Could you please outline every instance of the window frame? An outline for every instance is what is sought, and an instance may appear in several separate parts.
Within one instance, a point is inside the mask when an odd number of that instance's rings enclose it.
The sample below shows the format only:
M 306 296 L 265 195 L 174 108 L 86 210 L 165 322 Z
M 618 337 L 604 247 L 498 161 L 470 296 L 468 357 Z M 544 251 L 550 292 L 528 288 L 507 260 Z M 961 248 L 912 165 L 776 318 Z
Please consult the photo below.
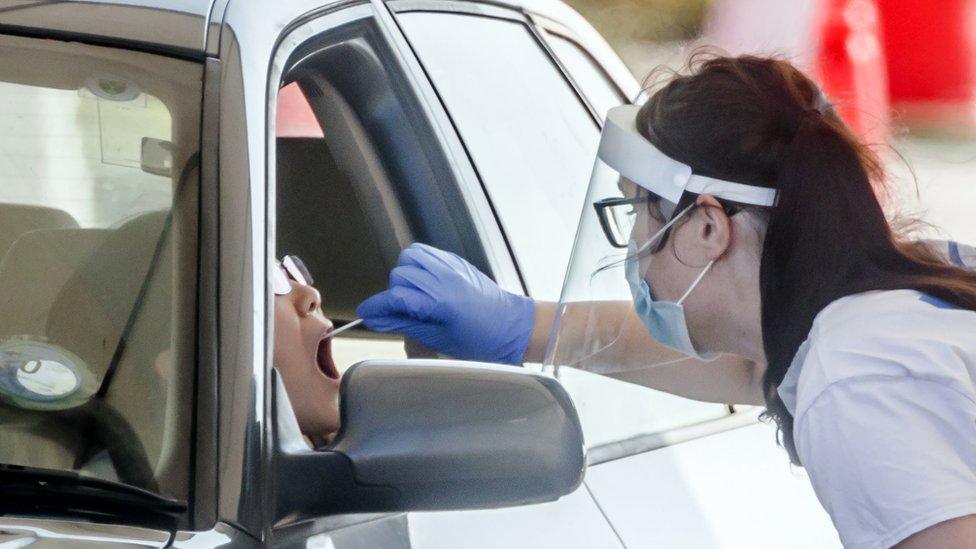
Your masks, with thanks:
M 566 41 L 572 46 L 578 49 L 594 69 L 616 93 L 622 104 L 632 103 L 620 85 L 599 61 L 592 51 L 587 48 L 571 30 L 555 21 L 546 17 L 533 14 L 528 14 L 529 18 L 538 29 L 540 35 L 547 45 L 551 54 L 569 79 L 575 81 L 565 63 L 558 54 L 554 45 L 555 39 L 561 39 Z M 597 113 L 595 104 L 582 87 L 577 82 L 576 87 L 577 93 L 589 104 L 592 111 Z M 598 123 L 602 131 L 603 120 L 598 117 Z
M 362 25 L 373 41 L 365 40 L 373 49 L 382 49 L 383 67 L 415 104 L 402 106 L 410 110 L 422 126 L 425 142 L 440 159 L 444 186 L 452 186 L 465 211 L 449 212 L 464 217 L 471 227 L 470 231 L 461 231 L 461 244 L 468 255 L 483 256 L 470 258 L 475 262 L 482 262 L 487 271 L 494 271 L 503 284 L 511 285 L 511 269 L 499 260 L 499 238 L 492 232 L 495 225 L 477 221 L 486 209 L 472 190 L 472 178 L 464 163 L 458 161 L 460 142 L 444 131 L 445 124 L 427 81 L 418 75 L 411 52 L 393 28 L 388 12 L 371 2 L 342 4 L 290 25 L 278 39 L 267 80 L 265 139 L 266 168 L 265 179 L 265 251 L 267 259 L 276 255 L 277 191 L 276 132 L 275 124 L 278 92 L 281 86 L 291 81 L 290 72 L 295 66 L 325 48 L 352 37 L 363 37 L 352 32 L 345 36 L 345 31 Z M 351 514 L 324 518 L 311 522 L 276 524 L 271 531 L 275 540 L 304 539 L 316 533 L 376 520 L 405 522 L 404 514 Z M 265 373 L 270 375 L 273 355 L 273 295 L 265 291 Z M 274 417 L 269 415 L 264 430 L 272 449 L 281 443 L 275 440 Z M 272 470 L 271 459 L 263 464 L 268 479 Z M 268 415 L 273 407 L 273 400 L 268 400 Z M 315 111 L 314 99 L 309 96 L 308 101 Z M 314 83 L 304 79 L 299 85 Z
M 555 67 L 564 80 L 568 83 L 590 115 L 598 129 L 602 129 L 603 121 L 578 84 L 573 78 L 545 37 L 545 28 L 538 25 L 536 19 L 526 12 L 491 4 L 476 2 L 460 2 L 456 0 L 389 0 L 386 5 L 396 16 L 406 13 L 446 13 L 503 20 L 523 24 L 547 58 Z
M 265 117 L 263 151 L 266 158 L 263 186 L 265 190 L 264 213 L 265 218 L 263 267 L 265 281 L 271 280 L 271 258 L 277 257 L 277 138 L 276 119 L 279 89 L 285 85 L 285 77 L 296 62 L 294 57 L 315 40 L 327 42 L 329 36 L 345 26 L 369 19 L 375 19 L 375 10 L 371 4 L 357 2 L 350 5 L 340 5 L 295 22 L 281 32 L 271 56 L 271 65 L 265 82 L 266 92 L 264 110 Z M 326 517 L 312 521 L 285 521 L 275 524 L 267 524 L 274 516 L 274 505 L 266 505 L 265 524 L 263 528 L 276 544 L 301 543 L 318 534 L 332 531 L 344 527 L 376 520 L 396 520 L 396 514 L 366 515 L 355 514 Z M 292 443 L 305 444 L 301 440 L 277 441 L 278 432 L 273 427 L 277 421 L 274 390 L 265 392 L 265 420 L 262 427 L 262 437 L 265 441 L 268 456 L 258 464 L 264 479 L 275 478 L 275 449 Z M 254 335 L 263 339 L 264 355 L 261 359 L 267 388 L 274 388 L 272 378 L 274 343 L 274 295 L 269 288 L 263 288 L 264 312 L 264 333 Z

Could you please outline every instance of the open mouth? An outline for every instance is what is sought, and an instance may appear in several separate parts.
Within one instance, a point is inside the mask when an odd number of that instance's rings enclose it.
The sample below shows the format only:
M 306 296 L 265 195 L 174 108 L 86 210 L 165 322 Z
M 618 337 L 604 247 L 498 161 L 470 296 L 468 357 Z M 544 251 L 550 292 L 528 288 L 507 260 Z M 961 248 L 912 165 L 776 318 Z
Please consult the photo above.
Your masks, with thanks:
M 319 341 L 316 356 L 316 362 L 318 367 L 322 373 L 331 379 L 339 380 L 340 376 L 333 359 L 331 349 L 331 344 L 332 338 L 324 338 Z

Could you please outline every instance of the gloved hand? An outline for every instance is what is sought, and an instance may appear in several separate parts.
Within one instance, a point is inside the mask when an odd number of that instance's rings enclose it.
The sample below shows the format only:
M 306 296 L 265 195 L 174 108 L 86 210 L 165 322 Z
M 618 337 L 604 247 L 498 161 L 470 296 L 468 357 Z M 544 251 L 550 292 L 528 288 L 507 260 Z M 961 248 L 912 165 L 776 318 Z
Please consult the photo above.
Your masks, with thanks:
M 359 305 L 356 311 L 370 330 L 381 332 L 396 332 L 417 340 L 435 351 L 458 358 L 509 364 L 521 364 L 532 334 L 535 318 L 535 303 L 529 298 L 507 292 L 461 257 L 423 244 L 413 244 L 401 253 L 397 267 L 390 273 L 390 288 L 371 297 Z

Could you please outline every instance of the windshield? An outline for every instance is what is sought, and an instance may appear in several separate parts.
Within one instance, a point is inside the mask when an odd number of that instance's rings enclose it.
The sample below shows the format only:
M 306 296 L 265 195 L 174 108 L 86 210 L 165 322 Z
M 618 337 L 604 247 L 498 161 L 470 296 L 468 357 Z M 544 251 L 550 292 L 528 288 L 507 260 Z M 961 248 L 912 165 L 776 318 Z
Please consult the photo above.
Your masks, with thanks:
M 74 472 L 84 476 L 124 483 L 180 500 L 187 496 L 195 302 L 197 171 L 202 70 L 198 64 L 146 54 L 51 41 L 0 36 L 0 96 L 4 132 L 0 136 L 0 301 L 5 309 L 0 328 L 0 464 Z

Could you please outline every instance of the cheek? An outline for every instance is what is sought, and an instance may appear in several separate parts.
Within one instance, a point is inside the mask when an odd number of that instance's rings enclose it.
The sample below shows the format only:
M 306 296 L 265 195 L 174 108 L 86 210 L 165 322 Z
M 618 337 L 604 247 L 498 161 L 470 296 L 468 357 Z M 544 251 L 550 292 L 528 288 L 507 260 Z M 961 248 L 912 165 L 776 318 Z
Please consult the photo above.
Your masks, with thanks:
M 661 225 L 655 220 L 644 210 L 642 206 L 637 207 L 641 209 L 637 214 L 632 231 L 631 238 L 639 245 L 645 244 L 655 233 L 659 231 Z
M 287 370 L 295 361 L 296 355 L 302 348 L 299 327 L 295 315 L 289 315 L 287 303 L 283 305 L 276 301 L 274 331 L 274 365 L 281 370 Z
M 632 240 L 636 242 L 638 246 L 643 247 L 647 250 L 652 250 L 657 248 L 659 239 L 663 237 L 662 232 L 665 223 L 651 215 L 647 210 L 647 205 L 638 205 L 638 211 L 632 231 Z
M 645 267 L 645 279 L 651 288 L 654 299 L 660 301 L 672 301 L 672 294 L 669 282 L 673 277 L 669 275 L 673 267 L 669 263 L 670 255 L 669 250 L 666 248 L 651 256 L 647 261 L 649 265 Z
M 651 287 L 655 300 L 676 302 L 687 288 L 688 277 L 695 275 L 689 272 L 689 268 L 681 263 L 676 256 L 670 240 L 660 251 L 650 257 L 650 265 L 645 278 Z

